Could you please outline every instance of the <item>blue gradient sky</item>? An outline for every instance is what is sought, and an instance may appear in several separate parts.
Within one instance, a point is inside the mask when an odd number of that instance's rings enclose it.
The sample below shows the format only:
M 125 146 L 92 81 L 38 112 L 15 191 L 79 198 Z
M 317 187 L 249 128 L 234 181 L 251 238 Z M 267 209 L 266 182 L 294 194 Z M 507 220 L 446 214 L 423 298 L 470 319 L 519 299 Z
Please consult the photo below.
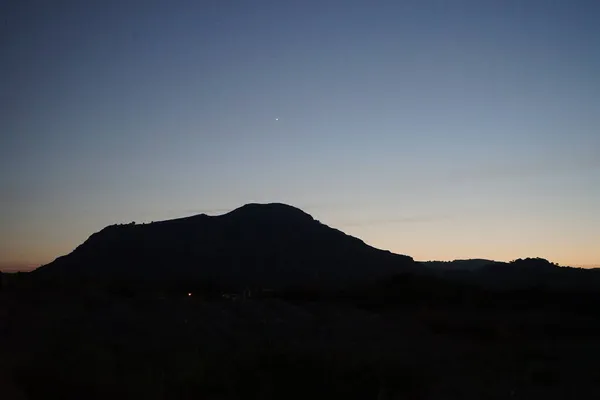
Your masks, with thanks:
M 248 202 L 285 202 L 302 208 L 321 221 L 359 237 L 370 244 L 424 260 L 480 257 L 504 260 L 537 255 L 565 265 L 600 265 L 600 3 L 594 1 L 550 0 L 396 1 L 240 1 L 41 1 L 0 1 L 0 269 L 39 266 L 69 251 L 106 225 L 121 222 L 158 220 L 203 212 L 220 214 Z

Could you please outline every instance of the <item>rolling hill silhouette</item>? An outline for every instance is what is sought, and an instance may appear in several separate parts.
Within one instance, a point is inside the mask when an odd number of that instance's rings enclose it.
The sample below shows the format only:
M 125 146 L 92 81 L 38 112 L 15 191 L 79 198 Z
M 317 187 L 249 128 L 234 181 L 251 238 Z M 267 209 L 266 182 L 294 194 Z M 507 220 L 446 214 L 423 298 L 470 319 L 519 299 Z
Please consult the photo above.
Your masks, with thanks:
M 457 260 L 447 262 L 431 261 L 417 263 L 424 267 L 430 274 L 448 281 L 467 283 L 491 289 L 505 289 L 514 290 L 531 289 L 585 291 L 600 291 L 600 270 L 594 269 L 588 269 L 560 266 L 542 258 L 536 257 L 534 258 L 517 259 L 510 262 L 503 262 L 481 259 Z
M 223 215 L 213 216 L 202 214 L 190 217 L 145 224 L 130 224 L 109 226 L 94 234 L 71 253 L 37 269 L 34 274 L 41 278 L 82 281 L 127 280 L 157 282 L 210 282 L 221 286 L 236 287 L 253 286 L 278 288 L 299 285 L 336 286 L 379 279 L 415 269 L 415 263 L 411 257 L 373 248 L 356 238 L 322 224 L 306 213 L 289 205 L 274 203 L 270 204 L 248 204 Z

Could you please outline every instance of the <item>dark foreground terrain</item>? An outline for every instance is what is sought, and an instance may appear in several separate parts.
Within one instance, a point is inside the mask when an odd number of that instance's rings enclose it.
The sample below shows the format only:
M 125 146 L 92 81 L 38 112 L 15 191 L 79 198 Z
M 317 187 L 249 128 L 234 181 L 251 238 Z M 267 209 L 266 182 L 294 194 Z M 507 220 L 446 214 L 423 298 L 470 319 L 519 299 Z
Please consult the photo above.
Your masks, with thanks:
M 277 295 L 233 299 L 196 293 L 119 293 L 97 290 L 42 291 L 29 288 L 5 288 L 0 294 L 0 399 L 95 399 L 115 398 L 172 399 L 515 399 L 600 399 L 600 321 L 595 310 L 538 305 L 526 308 L 510 302 L 464 303 L 440 301 L 374 301 Z

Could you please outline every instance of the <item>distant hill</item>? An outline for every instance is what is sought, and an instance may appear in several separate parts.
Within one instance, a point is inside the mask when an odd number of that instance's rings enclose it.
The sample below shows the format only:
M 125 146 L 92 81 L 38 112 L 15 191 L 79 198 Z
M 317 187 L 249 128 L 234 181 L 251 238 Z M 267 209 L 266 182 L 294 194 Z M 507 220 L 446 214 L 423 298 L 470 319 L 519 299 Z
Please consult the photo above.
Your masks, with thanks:
M 411 257 L 392 253 L 371 247 L 360 240 L 323 224 L 304 212 L 290 205 L 276 204 L 248 204 L 226 214 L 218 216 L 198 215 L 190 217 L 145 224 L 129 224 L 109 226 L 94 234 L 71 253 L 37 269 L 33 274 L 40 279 L 95 282 L 116 281 L 140 281 L 158 283 L 189 282 L 205 282 L 237 288 L 246 286 L 283 287 L 298 285 L 337 286 L 358 282 L 381 279 L 402 272 L 416 270 L 416 265 Z
M 545 259 L 539 258 L 532 258 L 519 259 L 509 262 L 503 262 L 481 259 L 457 260 L 447 262 L 435 261 L 420 262 L 432 275 L 450 280 L 463 282 L 494 289 L 519 290 L 523 289 L 578 290 L 595 291 L 600 290 L 600 269 L 585 269 L 560 266 Z
M 457 270 L 473 271 L 481 268 L 488 267 L 492 265 L 497 264 L 505 265 L 506 263 L 496 261 L 492 260 L 482 259 L 467 259 L 463 260 L 443 261 L 425 261 L 418 263 L 424 266 L 424 267 L 429 268 L 436 270 L 442 270 L 446 271 Z

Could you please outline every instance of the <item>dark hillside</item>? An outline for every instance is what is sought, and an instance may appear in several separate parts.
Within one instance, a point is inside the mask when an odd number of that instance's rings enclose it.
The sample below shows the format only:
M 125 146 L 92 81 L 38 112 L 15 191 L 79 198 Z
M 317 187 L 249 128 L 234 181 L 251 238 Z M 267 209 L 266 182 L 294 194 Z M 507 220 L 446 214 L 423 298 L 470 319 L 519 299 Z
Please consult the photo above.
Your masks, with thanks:
M 191 217 L 145 224 L 112 225 L 94 234 L 70 254 L 38 269 L 34 274 L 40 278 L 56 281 L 129 281 L 165 284 L 169 282 L 208 283 L 235 288 L 253 286 L 282 288 L 292 285 L 340 286 L 354 282 L 378 279 L 415 268 L 412 258 L 373 248 L 360 240 L 320 223 L 299 209 L 283 204 L 249 204 L 221 216 L 198 215 Z

